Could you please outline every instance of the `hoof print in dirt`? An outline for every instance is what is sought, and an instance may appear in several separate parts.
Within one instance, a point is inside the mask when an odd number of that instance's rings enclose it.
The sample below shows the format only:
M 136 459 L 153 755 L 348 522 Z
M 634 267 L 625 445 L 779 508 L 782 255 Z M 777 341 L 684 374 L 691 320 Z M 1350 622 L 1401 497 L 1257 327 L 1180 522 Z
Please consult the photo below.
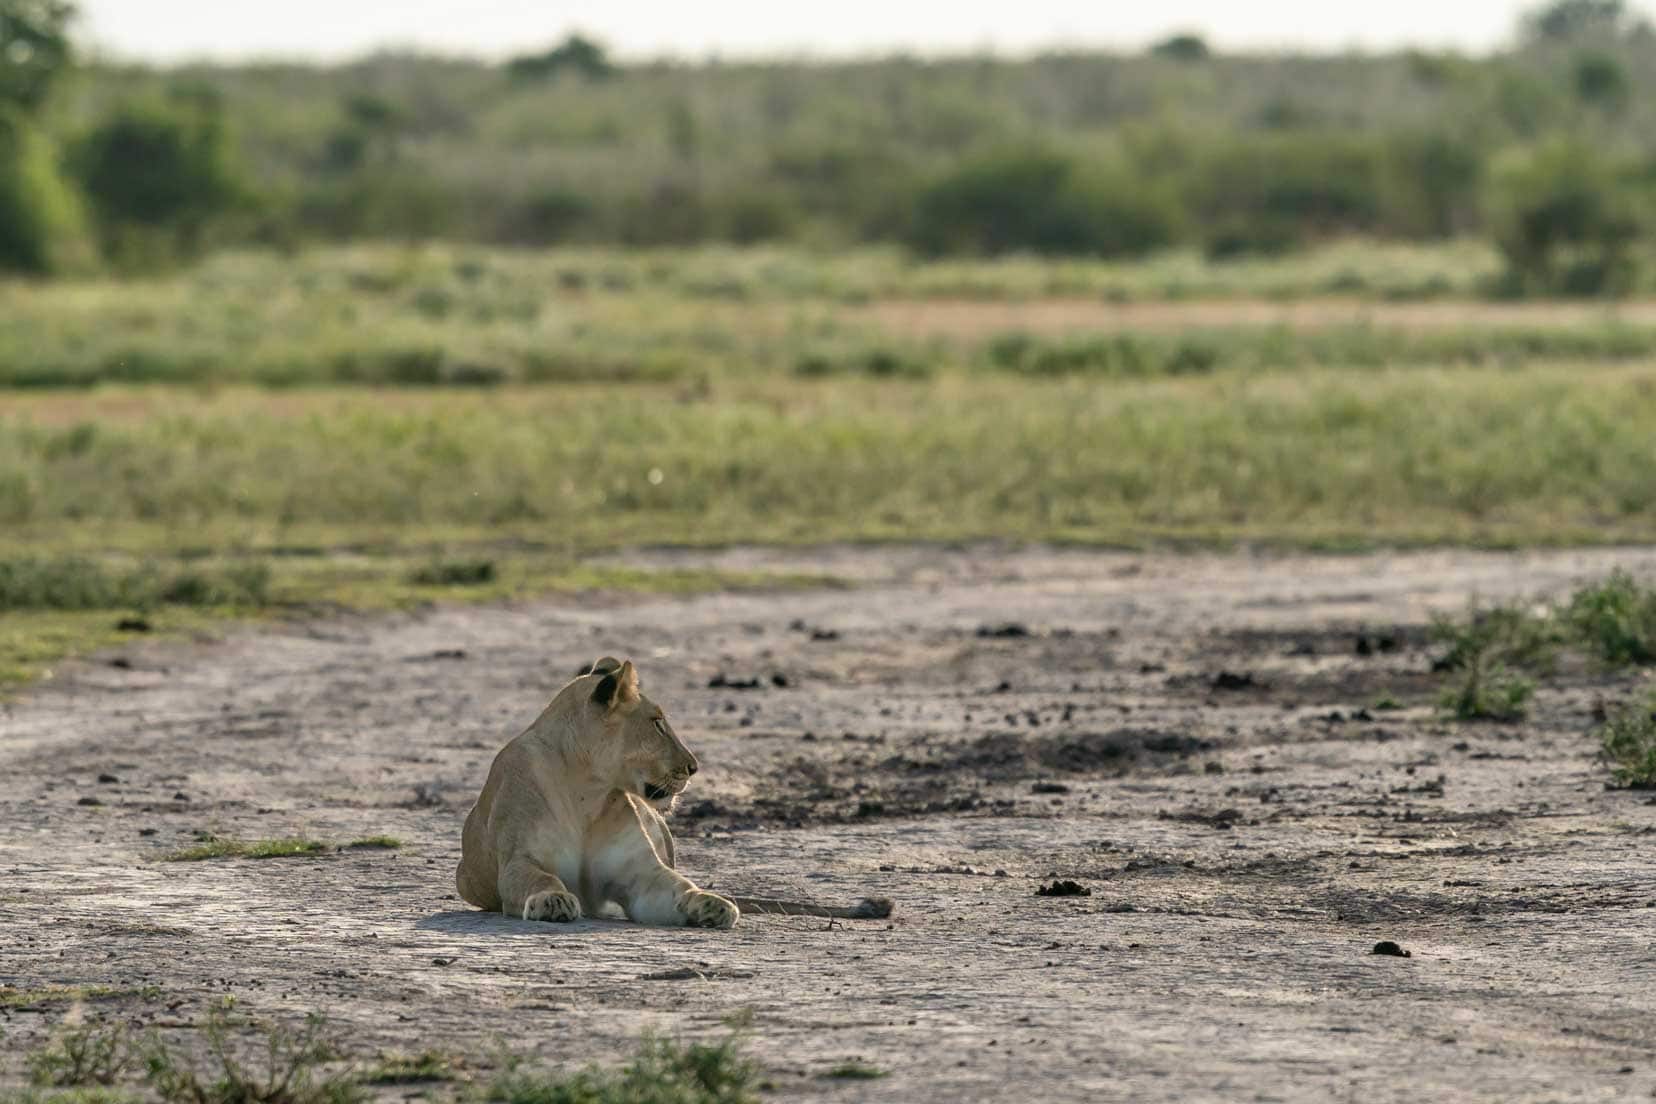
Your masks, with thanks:
M 1039 897 L 1087 897 L 1092 895 L 1091 889 L 1071 880 L 1056 880 L 1048 885 L 1043 885 L 1038 888 L 1035 895 Z
M 1375 955 L 1407 958 L 1412 957 L 1411 952 L 1401 947 L 1398 943 L 1389 940 L 1377 942 L 1369 953 Z
M 1267 684 L 1257 678 L 1250 672 L 1244 672 L 1240 673 L 1222 670 L 1212 680 L 1211 685 L 1214 690 L 1227 691 L 1257 690 L 1268 689 Z
M 999 624 L 986 624 L 978 626 L 975 635 L 980 638 L 991 639 L 1010 639 L 1031 637 L 1034 633 L 1025 625 L 1018 622 L 1007 622 Z

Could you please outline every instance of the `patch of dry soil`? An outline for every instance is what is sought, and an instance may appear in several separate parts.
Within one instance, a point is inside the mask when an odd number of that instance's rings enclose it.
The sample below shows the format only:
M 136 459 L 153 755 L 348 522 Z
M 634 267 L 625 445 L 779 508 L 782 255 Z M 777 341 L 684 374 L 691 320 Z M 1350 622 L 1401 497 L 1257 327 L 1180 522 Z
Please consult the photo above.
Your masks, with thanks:
M 1342 558 L 1173 557 L 974 548 L 636 554 L 630 560 L 826 572 L 857 580 L 855 589 L 641 601 L 589 599 L 286 626 L 192 647 L 151 645 L 78 666 L 0 713 L 0 984 L 0 1082 L 19 1079 L 23 1055 L 67 1016 L 155 1025 L 179 1035 L 227 994 L 244 1010 L 278 1019 L 324 1010 L 354 1053 L 439 1047 L 486 1067 L 496 1039 L 560 1063 L 615 1059 L 646 1025 L 695 1037 L 720 1034 L 726 1012 L 753 1009 L 752 1047 L 781 1097 L 907 1101 L 921 1098 L 1067 1100 L 1612 1100 L 1649 1096 L 1656 1085 L 1656 809 L 1645 794 L 1608 791 L 1589 731 L 1594 704 L 1629 694 L 1640 676 L 1571 671 L 1542 690 L 1527 724 L 1458 726 L 1435 715 L 1428 616 L 1483 597 L 1555 591 L 1619 565 L 1656 571 L 1656 550 L 1508 555 L 1453 552 Z M 843 899 L 886 894 L 899 912 L 879 923 L 755 917 L 729 933 L 647 929 L 608 919 L 554 927 L 472 912 L 452 896 L 461 822 L 494 754 L 583 661 L 629 654 L 705 764 L 676 821 L 682 867 L 714 889 Z M 278 860 L 157 863 L 203 831 L 243 837 L 398 835 L 405 849 Z M 116 991 L 81 1007 L 16 992 L 83 984 Z M 819 1075 L 853 1057 L 891 1075 L 847 1084 Z M 1379 941 L 1396 941 L 1411 957 L 1369 953 Z M 1036 896 L 1059 880 L 1092 892 Z

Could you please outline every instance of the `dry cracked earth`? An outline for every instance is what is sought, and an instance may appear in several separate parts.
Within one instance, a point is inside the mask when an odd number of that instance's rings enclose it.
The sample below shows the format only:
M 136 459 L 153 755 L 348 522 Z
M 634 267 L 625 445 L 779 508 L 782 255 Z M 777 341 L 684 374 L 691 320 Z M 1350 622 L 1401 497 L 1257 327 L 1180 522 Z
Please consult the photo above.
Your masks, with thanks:
M 554 1064 L 619 1061 L 645 1028 L 693 1039 L 723 1037 L 727 1014 L 752 1009 L 748 1044 L 775 1099 L 1135 1100 L 1576 1101 L 1649 1098 L 1656 1087 L 1656 808 L 1648 794 L 1609 789 L 1590 731 L 1594 706 L 1629 695 L 1640 676 L 1571 668 L 1543 686 L 1524 724 L 1456 724 L 1437 713 L 1428 620 L 1481 597 L 1552 594 L 1618 566 L 1656 570 L 1656 550 L 1395 554 L 1354 557 L 1162 556 L 980 547 L 633 554 L 631 563 L 829 573 L 850 587 L 664 599 L 606 596 L 268 626 L 197 644 L 141 644 L 67 668 L 0 712 L 0 1084 L 20 1081 L 23 1057 L 68 1019 L 130 1024 L 183 1038 L 223 998 L 268 1021 L 324 1012 L 353 1056 L 431 1048 L 463 1056 L 481 1078 L 504 1046 Z M 704 763 L 675 820 L 683 869 L 714 889 L 848 901 L 872 893 L 895 899 L 897 913 L 878 923 L 749 916 L 732 932 L 648 929 L 606 918 L 557 927 L 474 912 L 453 896 L 461 824 L 492 757 L 582 663 L 604 653 L 630 656 Z M 204 832 L 244 838 L 397 836 L 403 848 L 273 860 L 157 861 Z M 887 1072 L 854 1083 L 822 1076 L 849 1059 Z M 381 1089 L 382 1098 L 453 1093 L 453 1084 Z M 1037 896 L 1053 880 L 1075 881 L 1089 896 Z M 1408 958 L 1369 953 L 1383 939 L 1410 951 Z

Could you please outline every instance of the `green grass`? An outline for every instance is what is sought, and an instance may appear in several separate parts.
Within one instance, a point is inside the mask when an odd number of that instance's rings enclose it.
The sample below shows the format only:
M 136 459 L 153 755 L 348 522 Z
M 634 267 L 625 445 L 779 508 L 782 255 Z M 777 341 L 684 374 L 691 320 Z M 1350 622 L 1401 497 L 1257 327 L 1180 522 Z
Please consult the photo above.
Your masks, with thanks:
M 147 1087 L 166 1104 L 354 1104 L 367 1098 L 354 1070 L 334 1067 L 341 1056 L 336 1043 L 325 1034 L 325 1021 L 318 1015 L 308 1016 L 302 1028 L 256 1025 L 248 1021 L 233 1021 L 225 1012 L 216 1009 L 203 1027 L 207 1045 L 205 1062 L 178 1050 L 152 1035 L 144 1050 Z M 255 1034 L 262 1061 L 251 1062 L 240 1057 L 235 1041 L 237 1031 Z
M 849 1061 L 839 1064 L 824 1072 L 821 1076 L 827 1079 L 854 1080 L 869 1080 L 878 1079 L 888 1076 L 888 1071 L 857 1061 Z
M 124 1030 L 119 1027 L 106 1030 L 96 1026 L 66 1027 L 52 1042 L 32 1053 L 26 1061 L 30 1079 L 39 1086 L 113 1086 L 137 1060 L 138 1056 Z
M 1656 787 L 1656 694 L 1648 694 L 1642 699 L 1628 704 L 1610 716 L 1598 731 L 1604 755 L 1611 765 L 1613 776 L 1617 784 L 1626 787 L 1645 789 Z
M 1554 359 L 1606 364 L 1656 355 L 1656 329 L 1645 312 L 1623 322 L 1612 308 L 1521 310 L 1478 304 L 1424 318 L 1407 306 L 1310 305 L 1275 315 L 1213 304 L 1114 315 L 1112 305 L 1137 299 L 1322 294 L 1341 285 L 1330 275 L 1384 266 L 1400 248 L 1350 244 L 1311 257 L 1220 265 L 1173 257 L 1134 265 L 1020 260 L 918 265 L 884 253 L 803 254 L 765 250 L 529 253 L 436 247 L 331 249 L 298 255 L 228 254 L 168 277 L 0 284 L 10 307 L 0 318 L 0 389 L 57 389 L 146 384 L 488 389 L 513 384 L 704 384 L 726 380 L 847 375 L 892 379 L 965 372 L 1022 376 L 1083 375 L 1096 378 L 1417 365 L 1519 365 Z M 1045 301 L 1054 310 L 924 311 L 931 298 Z M 88 422 L 55 445 L 70 455 L 97 448 L 97 426 Z
M 312 857 L 334 852 L 338 847 L 327 842 L 301 838 L 283 838 L 247 841 L 227 838 L 210 838 L 194 846 L 177 850 L 162 856 L 163 861 L 176 862 L 188 862 L 230 858 L 260 859 L 294 857 Z
M 395 837 L 384 835 L 365 837 L 352 840 L 342 845 L 342 850 L 397 850 L 403 848 L 403 841 Z
M 362 1083 L 372 1085 L 388 1085 L 457 1080 L 462 1063 L 452 1055 L 433 1050 L 426 1050 L 416 1054 L 396 1054 L 382 1055 L 379 1061 L 362 1072 L 359 1077 Z
M 1573 595 L 1562 617 L 1582 645 L 1603 662 L 1612 666 L 1656 664 L 1656 586 L 1642 585 L 1625 572 L 1618 571 L 1599 584 L 1583 588 Z
M 572 1072 L 553 1072 L 509 1063 L 484 1089 L 484 1099 L 495 1104 L 749 1104 L 758 1100 L 755 1083 L 758 1066 L 742 1054 L 738 1040 L 733 1037 L 717 1043 L 685 1043 L 646 1037 L 633 1059 L 624 1067 L 608 1069 L 594 1068 Z
M 1656 586 L 1643 584 L 1625 571 L 1617 570 L 1601 581 L 1584 585 L 1560 601 L 1481 606 L 1474 602 L 1462 619 L 1441 617 L 1433 623 L 1432 638 L 1447 648 L 1435 665 L 1453 674 L 1439 704 L 1458 719 L 1511 721 L 1523 718 L 1536 683 L 1520 671 L 1543 676 L 1551 672 L 1561 651 L 1585 652 L 1607 667 L 1656 664 Z
M 93 1085 L 69 1087 L 42 1087 L 34 1086 L 0 1090 L 0 1104 L 140 1104 L 144 1099 L 136 1090 Z

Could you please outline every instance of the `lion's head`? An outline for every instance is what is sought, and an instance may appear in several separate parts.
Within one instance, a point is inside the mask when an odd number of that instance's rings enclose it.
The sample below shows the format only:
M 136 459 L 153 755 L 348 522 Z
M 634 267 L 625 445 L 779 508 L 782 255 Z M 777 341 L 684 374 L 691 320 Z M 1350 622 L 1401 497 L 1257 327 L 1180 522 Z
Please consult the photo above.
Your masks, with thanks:
M 677 736 L 661 708 L 641 693 L 634 664 L 605 656 L 592 664 L 574 684 L 586 698 L 585 706 L 600 721 L 601 731 L 589 752 L 595 774 L 608 779 L 614 787 L 641 795 L 660 811 L 668 813 L 699 767 L 697 759 Z

